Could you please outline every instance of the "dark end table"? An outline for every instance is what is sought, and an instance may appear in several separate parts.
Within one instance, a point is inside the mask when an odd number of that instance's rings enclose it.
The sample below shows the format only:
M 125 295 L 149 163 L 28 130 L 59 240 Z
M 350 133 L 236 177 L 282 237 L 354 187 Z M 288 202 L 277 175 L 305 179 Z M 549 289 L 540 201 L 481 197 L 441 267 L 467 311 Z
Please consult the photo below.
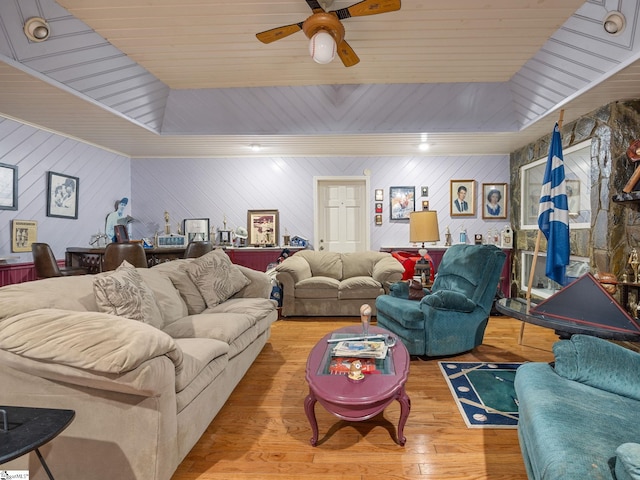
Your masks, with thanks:
M 44 459 L 40 453 L 39 447 L 47 443 L 58 435 L 71 423 L 75 416 L 74 410 L 8 406 L 0 406 L 0 465 L 35 450 L 36 454 L 49 478 L 54 479 Z

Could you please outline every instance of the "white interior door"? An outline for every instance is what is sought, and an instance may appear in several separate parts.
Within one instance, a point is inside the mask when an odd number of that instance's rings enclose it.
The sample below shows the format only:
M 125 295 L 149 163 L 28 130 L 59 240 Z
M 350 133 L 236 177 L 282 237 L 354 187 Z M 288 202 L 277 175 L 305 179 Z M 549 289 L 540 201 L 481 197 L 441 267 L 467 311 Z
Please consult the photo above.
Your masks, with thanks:
M 317 250 L 340 252 L 345 253 L 368 250 L 370 246 L 369 197 L 369 177 L 316 177 L 314 185 L 315 211 L 315 222 L 314 245 Z

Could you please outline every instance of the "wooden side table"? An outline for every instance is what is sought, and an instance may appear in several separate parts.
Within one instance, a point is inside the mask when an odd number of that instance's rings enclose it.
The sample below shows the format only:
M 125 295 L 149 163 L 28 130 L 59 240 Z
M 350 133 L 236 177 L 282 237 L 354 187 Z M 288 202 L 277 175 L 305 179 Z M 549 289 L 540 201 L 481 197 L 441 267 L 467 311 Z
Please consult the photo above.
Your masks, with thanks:
M 38 448 L 47 443 L 57 436 L 71 423 L 75 416 L 75 411 L 71 410 L 7 406 L 0 406 L 0 464 L 8 462 L 34 450 L 50 480 L 54 479 Z

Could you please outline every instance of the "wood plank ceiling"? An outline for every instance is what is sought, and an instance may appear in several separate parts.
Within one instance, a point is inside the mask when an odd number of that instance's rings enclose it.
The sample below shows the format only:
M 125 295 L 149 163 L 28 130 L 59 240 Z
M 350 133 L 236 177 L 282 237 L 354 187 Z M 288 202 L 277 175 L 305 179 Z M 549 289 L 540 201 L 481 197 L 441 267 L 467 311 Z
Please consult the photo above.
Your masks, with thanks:
M 311 14 L 304 0 L 259 1 L 165 0 L 23 0 L 0 3 L 0 114 L 92 143 L 130 157 L 183 157 L 504 154 L 550 132 L 560 107 L 566 108 L 565 123 L 613 100 L 640 97 L 637 30 L 639 4 L 633 0 L 488 0 L 482 3 L 475 0 L 405 0 L 400 11 L 343 20 L 347 40 L 362 61 L 347 69 L 337 59 L 329 65 L 317 65 L 309 58 L 306 38 L 301 32 L 266 46 L 256 40 L 255 33 L 281 25 L 299 22 Z M 51 26 L 51 39 L 41 43 L 29 42 L 22 32 L 22 23 L 31 16 L 44 16 Z M 628 23 L 620 36 L 606 35 L 601 23 L 608 10 L 622 10 Z M 432 147 L 426 154 L 416 149 L 424 136 Z M 329 10 L 349 6 L 352 1 L 335 1 Z M 251 151 L 250 144 L 261 144 L 261 152 Z

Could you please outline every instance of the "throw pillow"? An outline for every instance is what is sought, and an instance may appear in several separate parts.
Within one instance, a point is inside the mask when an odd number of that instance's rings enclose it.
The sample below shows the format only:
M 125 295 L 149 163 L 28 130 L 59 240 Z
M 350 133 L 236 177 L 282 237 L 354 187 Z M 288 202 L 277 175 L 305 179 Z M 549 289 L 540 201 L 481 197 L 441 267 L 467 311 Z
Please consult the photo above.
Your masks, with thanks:
M 143 322 L 160 329 L 163 325 L 162 316 L 157 305 L 153 292 L 146 284 L 136 269 L 129 263 L 124 261 L 116 270 L 99 274 L 94 277 L 93 284 L 94 295 L 100 312 L 107 313 Z
M 194 260 L 187 269 L 188 275 L 198 288 L 208 307 L 211 308 L 225 301 L 251 282 L 240 270 L 237 266 L 232 263 L 227 255 L 223 250 L 216 249 L 211 252 Z

